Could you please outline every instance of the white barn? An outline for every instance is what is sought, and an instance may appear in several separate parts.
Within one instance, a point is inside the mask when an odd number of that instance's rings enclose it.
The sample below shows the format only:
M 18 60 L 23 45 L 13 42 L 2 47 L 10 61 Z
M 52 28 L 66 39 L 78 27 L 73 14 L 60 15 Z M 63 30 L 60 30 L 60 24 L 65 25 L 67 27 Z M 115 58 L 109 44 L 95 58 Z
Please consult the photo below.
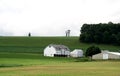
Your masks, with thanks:
M 74 49 L 76 50 L 73 50 L 70 54 L 71 57 L 83 57 L 83 50 L 79 49 Z
M 120 53 L 118 52 L 112 52 L 106 51 L 102 51 L 101 53 L 94 55 L 93 55 L 92 59 L 120 59 Z
M 51 44 L 47 46 L 44 50 L 44 56 L 55 57 L 53 56 L 64 57 L 69 57 L 70 53 L 70 49 L 68 47 L 64 45 L 59 45 Z

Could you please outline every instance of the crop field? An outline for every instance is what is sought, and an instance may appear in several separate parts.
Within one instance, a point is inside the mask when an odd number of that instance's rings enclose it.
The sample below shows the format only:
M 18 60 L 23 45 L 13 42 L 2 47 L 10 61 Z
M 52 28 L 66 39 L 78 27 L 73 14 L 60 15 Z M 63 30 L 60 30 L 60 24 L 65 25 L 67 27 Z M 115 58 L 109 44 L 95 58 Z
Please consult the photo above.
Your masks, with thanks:
M 79 43 L 78 37 L 68 37 L 70 38 L 62 37 L 0 37 L 0 76 L 120 76 L 120 60 L 109 60 L 101 61 L 103 60 L 97 61 L 84 61 L 84 58 L 79 58 L 81 59 L 76 58 L 72 58 L 54 57 L 44 57 L 43 55 L 43 51 L 46 46 L 52 43 L 53 44 L 62 44 L 66 45 L 72 50 L 76 48 L 80 48 L 84 50 L 93 44 L 87 44 L 83 43 Z M 120 47 L 119 46 L 100 44 L 94 44 L 95 45 L 99 46 L 102 49 L 107 49 L 112 51 L 116 51 L 120 49 Z

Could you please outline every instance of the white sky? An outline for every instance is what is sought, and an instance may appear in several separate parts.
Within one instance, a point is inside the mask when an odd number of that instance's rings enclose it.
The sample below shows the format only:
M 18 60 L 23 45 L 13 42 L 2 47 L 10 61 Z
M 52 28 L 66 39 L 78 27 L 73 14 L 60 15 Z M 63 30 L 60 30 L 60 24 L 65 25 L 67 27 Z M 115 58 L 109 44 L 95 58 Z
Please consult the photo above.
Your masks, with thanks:
M 80 32 L 80 27 L 85 23 L 98 23 L 103 22 L 101 23 L 106 23 L 110 21 L 116 23 L 120 22 L 120 0 L 0 0 L 0 35 L 5 36 L 23 36 L 27 35 L 30 31 L 34 36 L 63 36 L 65 35 L 65 31 L 69 29 L 71 30 L 71 35 L 74 36 L 79 36 Z

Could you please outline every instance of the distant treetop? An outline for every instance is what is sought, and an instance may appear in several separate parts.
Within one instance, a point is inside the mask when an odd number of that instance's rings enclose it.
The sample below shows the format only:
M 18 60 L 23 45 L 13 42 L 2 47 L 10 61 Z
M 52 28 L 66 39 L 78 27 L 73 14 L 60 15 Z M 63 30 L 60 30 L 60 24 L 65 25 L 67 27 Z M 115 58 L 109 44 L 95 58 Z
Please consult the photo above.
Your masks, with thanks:
M 82 42 L 91 43 L 99 43 L 114 44 L 119 44 L 120 46 L 120 23 L 115 24 L 111 22 L 109 22 L 105 24 L 101 23 L 97 24 L 83 24 L 83 27 L 82 25 L 80 32 L 81 30 L 80 38 L 78 39 Z
M 31 33 L 29 31 L 28 36 L 31 37 Z

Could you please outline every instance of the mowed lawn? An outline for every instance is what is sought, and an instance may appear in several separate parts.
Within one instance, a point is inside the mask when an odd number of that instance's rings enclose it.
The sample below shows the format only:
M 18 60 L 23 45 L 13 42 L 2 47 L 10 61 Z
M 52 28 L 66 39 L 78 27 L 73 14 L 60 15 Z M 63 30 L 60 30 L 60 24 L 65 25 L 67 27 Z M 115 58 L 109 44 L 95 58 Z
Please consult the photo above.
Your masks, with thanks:
M 120 76 L 120 62 L 119 60 L 115 60 L 109 61 L 111 60 L 105 61 L 99 61 L 83 62 L 76 62 L 76 59 L 72 58 L 59 58 L 43 57 L 43 56 L 38 54 L 20 53 L 0 53 L 0 76 Z

